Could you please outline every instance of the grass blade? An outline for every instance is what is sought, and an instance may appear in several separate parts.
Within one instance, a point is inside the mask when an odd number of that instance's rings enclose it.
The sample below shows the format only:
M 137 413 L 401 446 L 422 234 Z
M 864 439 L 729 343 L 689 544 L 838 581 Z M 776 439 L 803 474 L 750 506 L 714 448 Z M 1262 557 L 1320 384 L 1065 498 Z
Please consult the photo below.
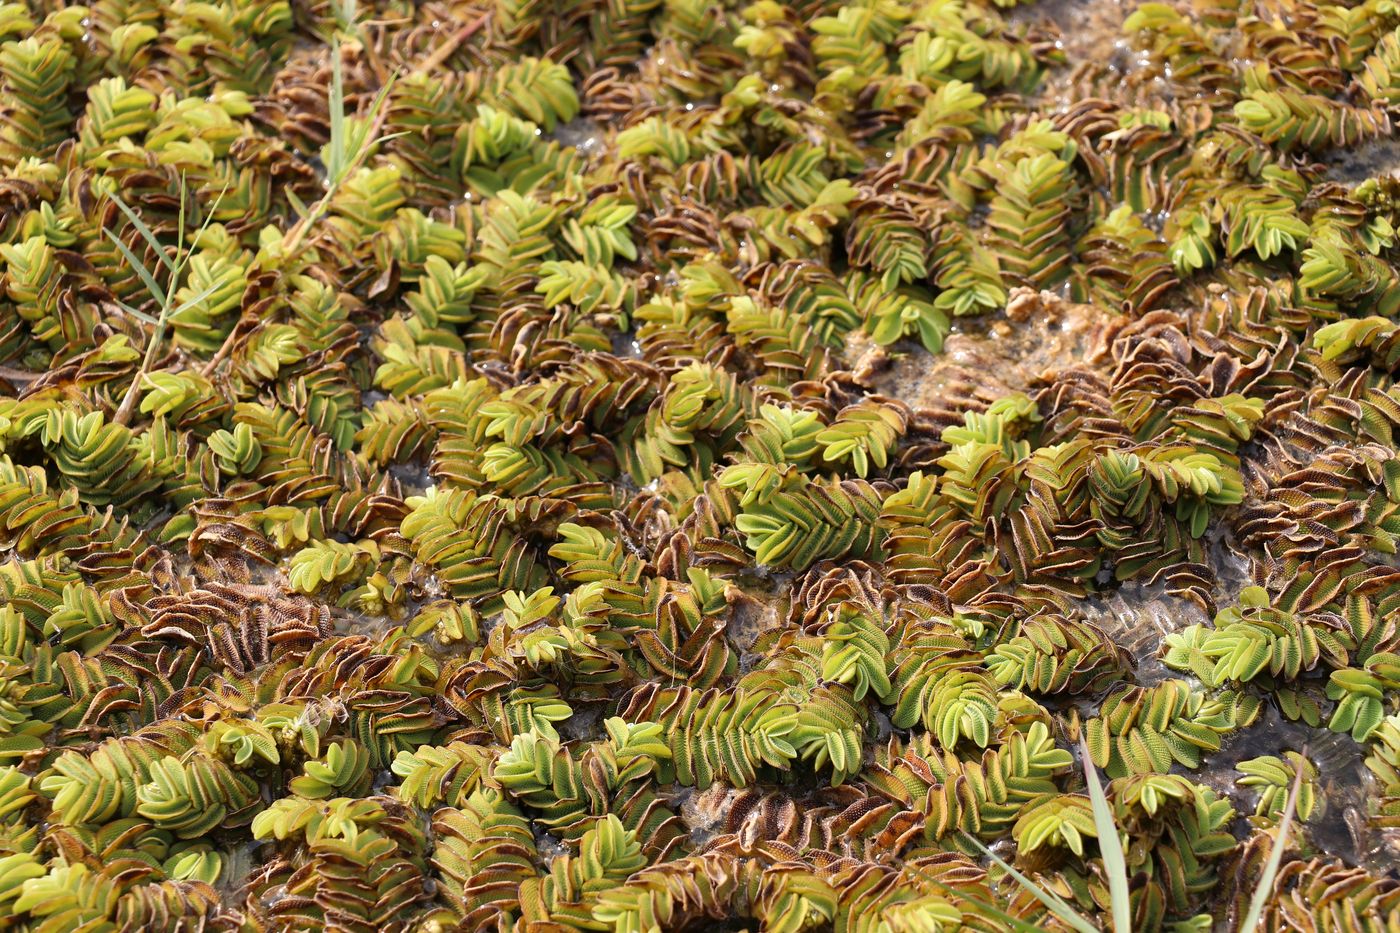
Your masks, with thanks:
M 119 299 L 113 298 L 114 303 L 126 313 L 143 322 L 152 325 L 158 325 L 158 319 L 124 302 Z
M 218 283 L 215 283 L 185 301 L 176 308 L 170 311 L 166 318 L 172 318 L 197 305 L 218 290 Z
M 329 103 L 330 136 L 326 160 L 327 180 L 329 185 L 333 186 L 339 183 L 346 168 L 346 149 L 343 77 L 339 41 L 334 41 L 331 48 L 332 74 Z
M 133 270 L 160 305 L 164 307 L 167 300 L 166 293 L 151 273 L 123 241 L 111 231 L 104 229 L 105 233 L 128 262 Z M 174 271 L 172 266 L 172 275 Z
M 346 0 L 336 4 L 336 15 L 340 28 L 346 31 L 353 31 L 356 25 L 358 10 L 357 0 Z
M 958 899 L 966 901 L 983 911 L 988 915 L 1003 922 L 1017 933 L 1045 933 L 1043 928 L 1029 922 L 1013 916 L 990 903 L 935 879 L 924 877 L 931 885 L 943 892 L 954 896 Z
M 162 289 L 150 270 L 146 268 L 122 240 L 109 230 L 104 230 L 160 305 L 160 316 L 154 319 L 120 302 L 122 308 L 154 327 L 144 355 L 135 375 L 114 415 L 114 423 L 124 425 L 131 419 L 142 384 L 148 382 L 148 374 L 162 345 L 170 319 L 206 299 L 218 289 L 216 282 L 172 310 L 181 272 L 189 260 L 191 254 L 185 247 L 186 199 L 189 195 L 186 179 L 182 173 L 180 183 L 179 232 L 176 260 L 171 261 L 149 229 L 117 195 L 113 194 L 113 199 L 157 252 L 169 273 L 167 287 Z M 229 186 L 227 181 L 207 213 L 196 239 L 206 231 Z
M 347 170 L 352 169 L 363 160 L 369 149 L 391 138 L 395 138 L 405 134 L 401 133 L 384 136 L 377 133 L 380 113 L 387 104 L 387 99 L 396 81 L 396 74 L 391 74 L 378 91 L 360 128 L 356 131 L 353 139 L 347 140 L 351 144 L 350 153 L 351 157 L 347 164 Z
M 289 203 L 299 218 L 306 216 L 309 209 L 305 203 L 295 193 L 291 188 L 285 189 L 285 195 Z
M 126 216 L 155 253 L 161 263 L 173 274 L 175 270 L 174 264 L 151 229 L 129 205 L 115 193 L 111 193 L 109 197 Z
M 1054 915 L 1080 933 L 1102 933 L 1091 922 L 1057 895 L 1041 887 L 998 856 L 977 839 L 969 834 L 964 834 L 980 851 L 991 859 L 1025 889 L 1034 896 Z
M 186 175 L 182 169 L 180 177 L 180 193 L 177 226 L 177 242 L 176 261 L 177 265 L 182 264 L 185 251 L 184 242 L 186 218 L 186 202 L 188 194 Z
M 1091 758 L 1086 739 L 1081 735 L 1080 748 L 1087 788 L 1090 799 L 1103 862 L 1108 881 L 1114 933 L 1132 933 L 1130 896 L 1126 861 L 1115 821 Z
M 206 232 L 213 221 L 214 216 L 229 188 L 231 181 L 226 181 L 223 187 L 206 211 L 202 223 L 193 240 L 193 244 L 197 245 L 202 236 Z M 182 250 L 177 265 L 177 272 L 185 267 L 193 252 Z M 183 210 L 182 212 L 182 232 L 183 230 Z
M 1287 848 L 1288 835 L 1294 816 L 1303 776 L 1303 765 L 1307 752 L 1306 747 L 1295 763 L 1295 776 L 1288 795 L 1285 808 L 1280 821 L 1278 832 L 1263 871 L 1255 887 L 1247 913 L 1239 928 L 1237 933 L 1253 933 L 1258 928 L 1266 901 L 1273 890 L 1283 855 Z

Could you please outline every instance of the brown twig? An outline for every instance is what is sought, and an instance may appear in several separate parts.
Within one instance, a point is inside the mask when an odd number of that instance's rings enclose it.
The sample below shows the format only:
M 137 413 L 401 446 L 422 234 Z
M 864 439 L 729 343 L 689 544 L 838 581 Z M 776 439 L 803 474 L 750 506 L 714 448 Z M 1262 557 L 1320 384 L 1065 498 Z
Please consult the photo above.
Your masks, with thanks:
M 465 25 L 458 30 L 445 42 L 419 63 L 411 74 L 416 76 L 428 73 L 442 66 L 460 45 L 486 24 L 490 17 L 490 11 L 484 13 L 475 20 Z

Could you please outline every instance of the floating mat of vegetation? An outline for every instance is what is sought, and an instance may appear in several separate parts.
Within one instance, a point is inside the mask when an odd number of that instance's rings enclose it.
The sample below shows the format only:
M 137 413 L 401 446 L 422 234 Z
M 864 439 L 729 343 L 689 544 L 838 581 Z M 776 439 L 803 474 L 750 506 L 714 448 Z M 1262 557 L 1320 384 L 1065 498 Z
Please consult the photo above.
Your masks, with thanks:
M 1400 111 L 1400 7 L 1395 0 L 1027 5 L 976 0 L 611 0 L 329 3 L 322 0 L 34 0 L 0 7 L 0 929 L 30 931 L 616 931 L 1374 931 L 1400 929 L 1400 384 L 1400 178 L 1392 116 Z

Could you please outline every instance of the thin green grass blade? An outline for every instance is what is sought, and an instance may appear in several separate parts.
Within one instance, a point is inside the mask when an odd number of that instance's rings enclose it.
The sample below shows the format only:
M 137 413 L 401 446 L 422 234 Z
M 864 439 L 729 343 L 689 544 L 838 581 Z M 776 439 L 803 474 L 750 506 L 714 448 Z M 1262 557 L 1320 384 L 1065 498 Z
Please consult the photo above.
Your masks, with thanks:
M 143 238 L 156 254 L 159 260 L 169 271 L 174 272 L 174 264 L 151 229 L 130 206 L 125 203 L 116 193 L 108 195 L 130 221 Z
M 177 267 L 183 264 L 183 258 L 185 253 L 184 242 L 186 219 L 186 202 L 188 194 L 188 190 L 185 171 L 182 169 L 180 177 L 177 244 L 176 259 Z
M 200 228 L 195 237 L 195 243 L 207 231 L 213 220 L 214 215 L 228 190 L 230 182 L 226 181 L 223 187 L 206 212 Z M 190 253 L 182 249 L 176 267 L 176 272 L 183 270 L 190 257 Z
M 345 130 L 344 92 L 341 58 L 338 39 L 332 43 L 331 55 L 332 65 L 332 79 L 328 104 L 330 123 L 330 135 L 326 161 L 327 179 L 329 185 L 334 186 L 340 182 L 346 169 L 347 145 Z
M 113 299 L 114 303 L 126 313 L 139 320 L 147 324 L 155 325 L 159 323 L 157 319 L 118 299 Z
M 367 136 L 380 111 L 386 104 L 388 96 L 396 82 L 398 75 L 397 71 L 391 73 L 379 90 L 367 114 Z M 379 140 L 369 140 L 370 144 Z M 400 133 L 395 135 L 404 135 Z
M 289 203 L 298 217 L 305 217 L 309 209 L 305 203 L 289 188 L 285 190 L 285 195 Z
M 1017 933 L 1047 933 L 1043 928 L 1032 923 L 1013 916 L 988 902 L 957 889 L 935 879 L 924 877 L 928 882 L 939 890 L 953 895 L 957 898 L 973 904 L 988 915 L 1001 921 L 1006 924 Z
M 338 182 L 343 182 L 366 158 L 370 150 L 377 145 L 405 134 L 401 133 L 375 136 L 375 129 L 381 112 L 386 105 L 388 96 L 397 79 L 397 72 L 390 75 L 377 93 L 364 119 L 350 124 L 344 144 L 346 149 L 341 169 L 342 174 L 335 177 Z
M 990 858 L 1025 889 L 1034 896 L 1054 915 L 1081 933 L 1103 933 L 1086 918 L 1061 898 L 1040 886 L 999 857 L 976 838 L 968 834 L 964 834 L 981 852 Z
M 151 273 L 123 241 L 111 231 L 103 230 L 119 251 L 126 259 L 148 290 L 163 308 L 166 304 L 166 293 Z M 172 266 L 172 275 L 174 271 Z
M 214 293 L 219 288 L 217 283 L 208 287 L 194 296 L 181 303 L 178 307 L 169 312 L 167 317 L 179 314 L 197 305 L 202 301 Z
M 1090 755 L 1086 740 L 1081 733 L 1080 750 L 1102 858 L 1108 881 L 1114 933 L 1132 933 L 1129 883 L 1125 856 L 1114 818 Z
M 344 31 L 351 32 L 355 29 L 358 10 L 357 0 L 345 0 L 345 2 L 335 4 L 335 11 L 338 27 Z
M 199 232 L 201 234 L 205 232 L 213 222 L 214 215 L 221 204 L 230 187 L 232 180 L 230 179 L 225 181 L 224 185 L 207 210 Z
M 1306 748 L 1295 765 L 1295 775 L 1280 822 L 1279 829 L 1263 871 L 1255 887 L 1247 913 L 1239 928 L 1237 933 L 1253 933 L 1258 928 L 1266 901 L 1273 889 L 1283 855 L 1287 848 L 1288 835 L 1294 816 L 1303 773 L 1303 762 L 1306 757 Z

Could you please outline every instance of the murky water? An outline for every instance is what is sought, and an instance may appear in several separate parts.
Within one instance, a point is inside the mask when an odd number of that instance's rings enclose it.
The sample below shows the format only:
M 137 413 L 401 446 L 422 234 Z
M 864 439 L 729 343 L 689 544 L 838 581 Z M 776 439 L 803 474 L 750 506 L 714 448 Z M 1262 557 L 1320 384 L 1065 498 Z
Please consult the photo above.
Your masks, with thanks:
M 1235 769 L 1238 762 L 1265 755 L 1280 757 L 1287 751 L 1302 752 L 1317 770 L 1321 804 L 1305 827 L 1306 839 L 1317 852 L 1337 857 L 1350 864 L 1376 869 L 1393 868 L 1395 855 L 1382 836 L 1365 818 L 1376 790 L 1374 778 L 1364 764 L 1364 748 L 1347 735 L 1285 719 L 1274 705 L 1266 702 L 1256 722 L 1247 729 L 1225 736 L 1220 752 L 1208 757 L 1200 771 L 1191 773 L 1191 778 L 1232 799 L 1241 818 L 1253 812 L 1257 798 L 1250 788 L 1239 788 L 1235 783 L 1242 775 Z

